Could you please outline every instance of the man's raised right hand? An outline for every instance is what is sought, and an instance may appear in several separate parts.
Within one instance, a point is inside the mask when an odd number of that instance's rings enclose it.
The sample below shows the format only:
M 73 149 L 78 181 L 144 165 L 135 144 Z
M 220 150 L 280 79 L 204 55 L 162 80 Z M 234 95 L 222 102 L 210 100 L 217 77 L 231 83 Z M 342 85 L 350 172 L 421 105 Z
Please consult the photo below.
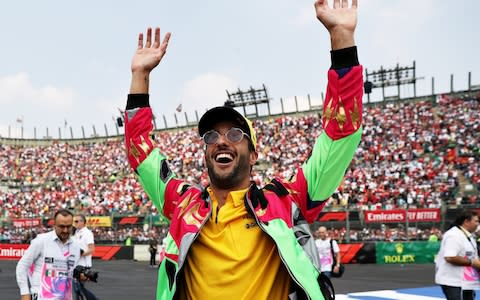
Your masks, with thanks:
M 169 40 L 171 35 L 169 31 L 166 35 L 160 44 L 160 27 L 155 28 L 154 39 L 152 44 L 152 28 L 148 28 L 146 35 L 146 41 L 144 45 L 144 37 L 143 33 L 140 33 L 138 39 L 138 44 L 137 49 L 133 58 L 131 66 L 132 72 L 149 72 L 155 68 L 160 62 L 166 52 Z
M 131 66 L 132 76 L 132 80 L 130 90 L 130 94 L 143 93 L 148 93 L 149 87 L 149 73 L 159 64 L 166 52 L 169 40 L 171 35 L 169 31 L 166 33 L 162 42 L 160 38 L 160 29 L 158 26 L 155 30 L 153 44 L 152 41 L 152 29 L 148 27 L 146 35 L 146 41 L 144 44 L 144 37 L 143 33 L 139 33 L 137 49 L 132 60 Z

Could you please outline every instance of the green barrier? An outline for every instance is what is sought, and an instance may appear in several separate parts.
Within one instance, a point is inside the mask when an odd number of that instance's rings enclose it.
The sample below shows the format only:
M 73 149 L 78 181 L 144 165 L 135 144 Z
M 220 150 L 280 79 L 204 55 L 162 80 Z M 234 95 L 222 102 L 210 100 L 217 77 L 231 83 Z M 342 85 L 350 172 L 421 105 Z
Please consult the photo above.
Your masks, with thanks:
M 168 225 L 168 219 L 160 215 L 147 215 L 144 220 L 144 224 L 150 224 L 154 226 L 161 226 Z
M 420 241 L 416 242 L 376 242 L 376 264 L 397 264 L 420 263 L 433 263 L 440 246 L 440 242 L 427 242 Z

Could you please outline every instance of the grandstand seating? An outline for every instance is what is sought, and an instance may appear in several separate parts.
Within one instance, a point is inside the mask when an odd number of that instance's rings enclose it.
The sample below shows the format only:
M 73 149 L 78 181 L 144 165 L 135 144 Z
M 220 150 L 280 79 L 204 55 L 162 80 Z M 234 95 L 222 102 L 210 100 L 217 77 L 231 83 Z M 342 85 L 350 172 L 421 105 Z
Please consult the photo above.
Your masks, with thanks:
M 361 144 L 341 186 L 332 198 L 330 207 L 337 207 L 349 202 L 352 209 L 389 209 L 402 207 L 437 208 L 442 205 L 479 204 L 480 176 L 480 117 L 480 97 L 452 97 L 444 95 L 436 101 L 403 102 L 366 106 L 364 113 L 364 134 Z M 16 218 L 49 217 L 57 208 L 71 208 L 89 215 L 132 214 L 159 214 L 144 193 L 128 165 L 122 139 L 115 137 L 102 142 L 71 143 L 67 140 L 55 141 L 46 145 L 19 145 L 3 140 L 0 144 L 0 211 L 3 219 Z M 258 185 L 275 176 L 289 178 L 308 156 L 314 141 L 322 129 L 319 116 L 314 113 L 300 116 L 287 115 L 255 121 L 258 138 L 259 160 L 253 171 L 253 179 Z M 168 158 L 175 173 L 189 181 L 205 185 L 207 181 L 201 144 L 195 128 L 184 130 L 159 131 L 155 133 L 159 148 Z M 106 239 L 124 237 L 128 232 L 123 230 L 113 233 L 108 230 L 98 229 L 97 235 Z M 4 229 L 0 237 L 6 234 Z

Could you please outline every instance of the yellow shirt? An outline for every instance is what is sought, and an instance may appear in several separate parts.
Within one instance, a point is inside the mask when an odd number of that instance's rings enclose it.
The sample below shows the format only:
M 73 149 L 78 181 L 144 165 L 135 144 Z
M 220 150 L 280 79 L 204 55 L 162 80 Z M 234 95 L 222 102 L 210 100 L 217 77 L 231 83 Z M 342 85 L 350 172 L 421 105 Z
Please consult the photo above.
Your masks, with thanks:
M 290 277 L 280 258 L 275 244 L 271 238 L 260 229 L 253 218 L 247 212 L 244 205 L 244 197 L 248 189 L 230 192 L 224 205 L 218 209 L 218 203 L 212 191 L 208 188 L 212 201 L 213 209 L 211 217 L 202 229 L 197 239 L 191 247 L 184 266 L 184 278 L 178 278 L 178 291 L 181 300 L 194 299 L 220 299 L 225 300 L 250 299 L 287 299 L 290 286 Z

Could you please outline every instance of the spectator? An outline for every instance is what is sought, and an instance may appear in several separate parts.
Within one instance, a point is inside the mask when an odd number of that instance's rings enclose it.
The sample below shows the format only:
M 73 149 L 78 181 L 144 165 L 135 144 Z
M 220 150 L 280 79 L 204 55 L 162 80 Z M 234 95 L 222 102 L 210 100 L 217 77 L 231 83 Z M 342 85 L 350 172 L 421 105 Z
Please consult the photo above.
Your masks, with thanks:
M 150 266 L 153 267 L 156 265 L 156 256 L 158 248 L 158 241 L 155 237 L 153 233 L 151 233 L 150 238 L 148 244 L 149 244 L 149 248 L 148 248 L 150 255 Z
M 67 210 L 61 209 L 55 213 L 54 220 L 54 230 L 47 233 L 41 234 L 36 237 L 17 264 L 16 273 L 17 282 L 19 287 L 22 300 L 39 299 L 53 299 L 55 298 L 68 299 L 72 298 L 72 282 L 73 270 L 79 263 L 81 246 L 70 237 L 73 223 L 73 214 Z M 34 270 L 32 275 L 29 279 L 29 269 L 34 265 Z
M 476 241 L 472 233 L 475 232 L 479 224 L 479 218 L 476 212 L 472 211 L 462 211 L 457 217 L 453 227 L 446 232 L 442 241 L 439 252 L 435 259 L 436 269 L 435 278 L 435 282 L 440 285 L 447 300 L 475 300 L 475 290 L 480 289 L 480 279 L 478 271 L 480 268 L 480 262 L 477 251 Z
M 321 272 L 328 277 L 332 277 L 332 272 L 339 273 L 340 271 L 341 256 L 339 247 L 336 241 L 327 236 L 327 230 L 325 226 L 320 226 L 316 232 L 317 238 L 315 242 L 318 252 L 320 259 L 321 268 Z M 331 255 L 334 253 L 335 257 Z
M 81 257 L 78 263 L 79 266 L 85 267 L 86 271 L 92 268 L 92 256 L 95 250 L 94 236 L 91 230 L 87 229 L 86 222 L 87 220 L 84 214 L 76 214 L 74 217 L 74 221 L 75 233 L 73 238 L 76 239 L 81 246 L 82 250 L 81 253 Z M 73 283 L 74 291 L 74 299 L 78 299 L 97 300 L 96 296 L 92 292 L 85 288 L 84 283 L 74 277 Z

